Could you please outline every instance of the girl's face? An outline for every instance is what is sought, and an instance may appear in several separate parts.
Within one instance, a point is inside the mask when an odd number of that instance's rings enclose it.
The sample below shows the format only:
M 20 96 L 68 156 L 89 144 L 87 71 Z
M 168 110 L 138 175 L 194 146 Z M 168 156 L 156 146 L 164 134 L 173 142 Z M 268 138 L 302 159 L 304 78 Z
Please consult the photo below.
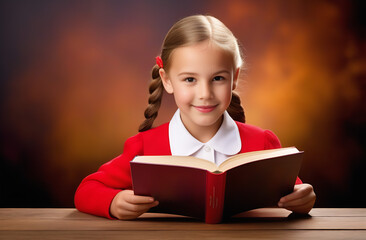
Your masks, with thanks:
M 167 92 L 174 95 L 175 101 L 181 112 L 181 118 L 183 123 L 189 132 L 195 137 L 200 140 L 200 136 L 195 136 L 203 129 L 211 129 L 216 133 L 222 122 L 222 117 L 224 112 L 228 107 L 231 101 L 232 91 L 236 86 L 239 69 L 234 69 L 233 60 L 231 54 L 221 49 L 208 40 L 204 42 L 189 46 L 181 47 L 176 49 L 172 52 L 169 72 L 165 72 L 164 69 L 160 69 L 160 74 L 165 88 Z

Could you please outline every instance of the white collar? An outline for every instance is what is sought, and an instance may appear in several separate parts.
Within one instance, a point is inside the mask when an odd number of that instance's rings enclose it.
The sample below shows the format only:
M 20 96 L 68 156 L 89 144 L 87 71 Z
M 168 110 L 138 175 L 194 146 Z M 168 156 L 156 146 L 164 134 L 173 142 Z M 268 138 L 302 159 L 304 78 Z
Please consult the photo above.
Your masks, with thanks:
M 208 145 L 216 151 L 226 155 L 233 155 L 238 153 L 241 149 L 241 141 L 239 132 L 237 124 L 235 122 L 225 110 L 223 122 L 216 134 L 206 143 L 202 143 L 191 135 L 185 127 L 182 122 L 180 116 L 180 110 L 178 109 L 172 118 L 169 124 L 169 139 L 171 151 L 172 155 L 185 156 L 191 155 L 197 151 L 205 145 L 206 146 Z

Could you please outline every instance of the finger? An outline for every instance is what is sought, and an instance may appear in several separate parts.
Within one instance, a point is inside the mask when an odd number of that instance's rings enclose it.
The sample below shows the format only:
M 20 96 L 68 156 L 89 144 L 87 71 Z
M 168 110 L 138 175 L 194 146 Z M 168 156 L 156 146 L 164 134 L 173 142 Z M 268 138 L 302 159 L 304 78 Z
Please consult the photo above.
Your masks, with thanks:
M 131 204 L 126 203 L 119 205 L 115 217 L 119 219 L 125 219 L 123 220 L 130 219 L 134 219 L 136 218 L 147 211 L 151 208 L 151 206 L 149 206 L 145 205 L 145 207 L 139 206 L 135 206 Z M 159 202 L 155 201 L 152 207 L 157 205 L 158 203 Z
M 309 202 L 303 205 L 291 207 L 285 207 L 286 209 L 296 213 L 305 214 L 309 213 L 312 208 L 314 204 L 314 202 Z
M 279 202 L 278 205 L 280 207 L 292 207 L 304 205 L 311 202 L 315 201 L 315 195 L 311 194 L 309 194 L 304 197 L 288 201 L 283 202 Z
M 158 201 L 154 201 L 154 202 L 146 204 L 134 204 L 126 203 L 123 208 L 124 209 L 128 211 L 137 213 L 141 212 L 145 212 L 149 210 L 149 209 L 158 205 Z
M 123 209 L 121 209 L 118 213 L 118 214 L 117 218 L 123 220 L 128 220 L 135 219 L 139 216 L 143 214 L 145 212 L 140 212 L 138 213 Z
M 127 192 L 125 196 L 125 201 L 132 204 L 146 204 L 155 202 L 153 197 L 145 196 L 134 195 L 133 193 Z
M 307 184 L 299 184 L 294 187 L 294 191 L 291 193 L 281 198 L 279 202 L 283 202 L 282 203 L 295 200 L 301 198 L 302 198 L 307 195 L 310 195 L 312 191 L 313 193 L 313 188 L 311 185 Z

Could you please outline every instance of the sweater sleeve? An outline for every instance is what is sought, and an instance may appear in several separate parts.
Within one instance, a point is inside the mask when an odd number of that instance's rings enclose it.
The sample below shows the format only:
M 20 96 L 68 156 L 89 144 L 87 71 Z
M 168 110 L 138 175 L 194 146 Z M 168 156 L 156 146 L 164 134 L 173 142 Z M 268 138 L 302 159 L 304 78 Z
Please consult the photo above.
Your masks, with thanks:
M 265 140 L 264 149 L 270 149 L 281 148 L 281 144 L 279 139 L 278 138 L 273 132 L 269 130 L 265 130 L 264 132 L 265 136 Z
M 269 130 L 265 130 L 265 149 L 270 149 L 281 148 L 281 144 L 279 139 L 278 138 L 273 132 Z M 300 178 L 298 176 L 295 183 L 296 184 L 302 184 L 302 182 Z
M 75 206 L 79 211 L 105 217 L 112 219 L 112 217 L 109 210 L 111 202 L 117 193 L 124 189 L 132 189 L 131 172 L 129 163 L 136 155 L 142 155 L 142 142 L 140 134 L 130 138 L 125 142 L 123 154 L 104 164 L 100 167 L 98 171 L 84 178 L 76 191 L 74 199 Z

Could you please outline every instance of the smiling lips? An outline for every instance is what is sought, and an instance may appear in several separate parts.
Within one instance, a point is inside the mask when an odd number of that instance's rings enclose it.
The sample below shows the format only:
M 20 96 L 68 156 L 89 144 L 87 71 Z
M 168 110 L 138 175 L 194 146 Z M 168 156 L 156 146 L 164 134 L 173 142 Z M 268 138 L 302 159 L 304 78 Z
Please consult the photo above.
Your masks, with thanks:
M 203 113 L 208 113 L 214 110 L 217 106 L 218 105 L 210 105 L 206 106 L 194 106 L 197 110 Z

